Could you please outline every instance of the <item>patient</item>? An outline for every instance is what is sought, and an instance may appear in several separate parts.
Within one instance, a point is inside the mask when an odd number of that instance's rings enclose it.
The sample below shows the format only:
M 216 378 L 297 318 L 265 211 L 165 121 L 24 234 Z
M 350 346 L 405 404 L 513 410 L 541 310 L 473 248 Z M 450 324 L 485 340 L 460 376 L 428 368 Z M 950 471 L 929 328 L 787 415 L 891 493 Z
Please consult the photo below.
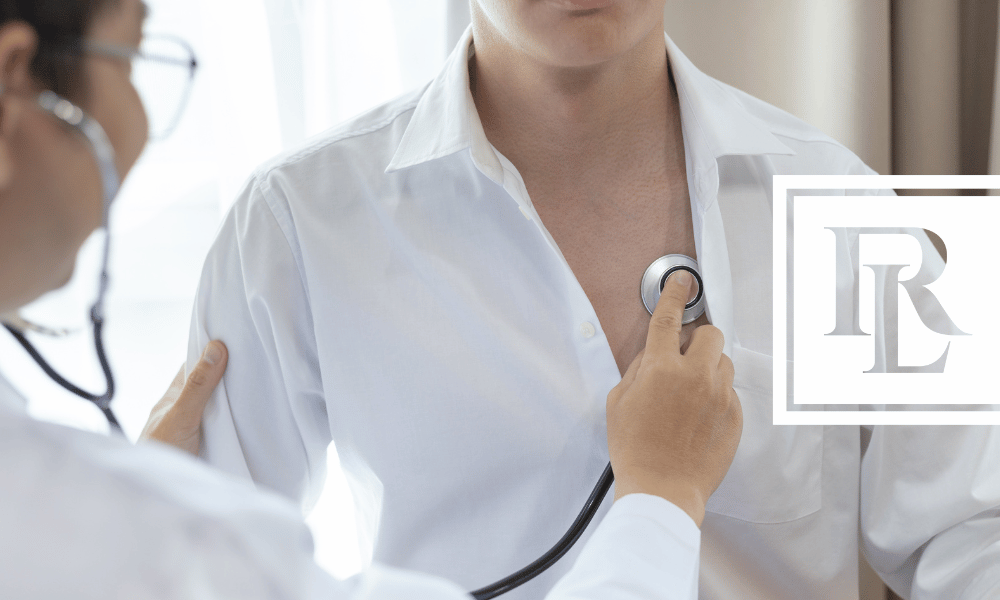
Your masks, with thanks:
M 849 150 L 810 126 L 699 71 L 663 33 L 663 0 L 472 0 L 472 25 L 431 85 L 373 109 L 257 169 L 236 202 L 206 262 L 192 325 L 192 358 L 209 339 L 222 338 L 232 351 L 229 371 L 205 414 L 203 458 L 295 500 L 308 512 L 322 487 L 327 445 L 334 440 L 357 505 L 362 547 L 381 562 L 438 573 L 475 589 L 526 565 L 557 540 L 577 513 L 607 461 L 604 400 L 643 346 L 649 317 L 638 292 L 641 275 L 654 259 L 673 252 L 697 258 L 705 280 L 708 314 L 685 331 L 709 321 L 723 331 L 745 417 L 743 438 L 730 472 L 708 503 L 702 530 L 701 600 L 830 600 L 856 597 L 859 542 L 876 570 L 903 596 L 922 599 L 982 598 L 1000 585 L 1000 470 L 992 467 L 1000 442 L 993 428 L 772 426 L 771 179 L 774 174 L 872 174 Z M 509 597 L 541 598 L 568 566 L 568 560 Z

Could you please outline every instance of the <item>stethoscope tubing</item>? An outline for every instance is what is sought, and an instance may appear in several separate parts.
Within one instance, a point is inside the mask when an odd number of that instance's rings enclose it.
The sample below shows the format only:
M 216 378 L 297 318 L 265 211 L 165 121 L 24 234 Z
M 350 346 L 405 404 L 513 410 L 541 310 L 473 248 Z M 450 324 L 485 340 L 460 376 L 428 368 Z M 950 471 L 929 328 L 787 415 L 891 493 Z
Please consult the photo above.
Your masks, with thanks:
M 505 578 L 470 593 L 476 600 L 489 600 L 514 589 L 536 577 L 557 562 L 576 542 L 592 520 L 615 480 L 610 461 L 576 519 L 560 540 L 542 556 L 527 566 Z M 696 262 L 693 258 L 680 254 L 669 254 L 654 261 L 646 270 L 640 283 L 640 296 L 649 313 L 653 313 L 667 277 L 679 268 L 688 271 L 696 278 L 697 290 L 695 298 L 689 301 L 685 307 L 683 318 L 683 324 L 691 323 L 704 313 L 706 305 L 702 279 Z
M 87 140 L 100 170 L 104 192 L 103 226 L 106 234 L 103 263 L 97 300 L 91 309 L 95 349 L 106 381 L 106 392 L 100 395 L 89 393 L 61 376 L 42 356 L 21 331 L 7 323 L 2 324 L 47 375 L 68 391 L 95 404 L 102 412 L 113 431 L 125 435 L 110 406 L 115 390 L 114 378 L 105 352 L 103 340 L 103 304 L 108 285 L 108 264 L 110 245 L 109 210 L 120 184 L 115 167 L 113 150 L 102 128 L 75 105 L 47 90 L 38 97 L 39 106 L 82 133 Z M 494 583 L 469 593 L 477 600 L 489 600 L 514 589 L 535 578 L 562 558 L 581 536 L 593 519 L 614 481 L 612 466 L 609 462 L 577 517 L 563 536 L 544 554 L 522 569 Z M 702 281 L 695 261 L 689 257 L 675 254 L 662 257 L 650 265 L 643 277 L 640 294 L 648 310 L 652 313 L 666 278 L 674 270 L 682 268 L 693 273 L 697 279 L 698 287 L 697 297 L 685 307 L 684 324 L 692 321 L 704 312 L 704 296 L 702 292 Z
M 469 593 L 477 600 L 486 600 L 494 598 L 520 586 L 534 578 L 549 568 L 563 556 L 577 541 L 592 520 L 614 481 L 612 466 L 609 462 L 582 509 L 568 530 L 556 544 L 535 561 L 516 572 L 494 583 Z
M 45 373 L 62 387 L 74 394 L 95 404 L 102 412 L 112 430 L 124 435 L 122 428 L 110 407 L 110 403 L 115 391 L 115 385 L 113 375 L 104 348 L 102 331 L 103 327 L 103 319 L 93 318 L 93 324 L 94 342 L 97 355 L 106 380 L 106 392 L 100 395 L 90 393 L 75 385 L 60 375 L 42 356 L 21 331 L 5 323 L 3 325 L 20 344 Z M 92 316 L 96 318 L 96 312 L 92 310 Z
M 72 393 L 95 404 L 103 413 L 112 431 L 125 436 L 123 431 L 110 406 L 115 390 L 114 377 L 105 352 L 103 340 L 104 301 L 109 285 L 108 269 L 110 250 L 110 232 L 109 225 L 110 207 L 120 188 L 120 181 L 116 167 L 114 150 L 102 127 L 79 107 L 47 89 L 38 96 L 37 103 L 40 108 L 79 132 L 85 138 L 100 173 L 103 192 L 102 228 L 105 232 L 102 267 L 98 284 L 98 296 L 90 311 L 96 352 L 106 381 L 106 392 L 100 395 L 90 393 L 73 384 L 59 374 L 44 358 L 21 331 L 7 323 L 3 324 L 43 371 L 58 384 Z

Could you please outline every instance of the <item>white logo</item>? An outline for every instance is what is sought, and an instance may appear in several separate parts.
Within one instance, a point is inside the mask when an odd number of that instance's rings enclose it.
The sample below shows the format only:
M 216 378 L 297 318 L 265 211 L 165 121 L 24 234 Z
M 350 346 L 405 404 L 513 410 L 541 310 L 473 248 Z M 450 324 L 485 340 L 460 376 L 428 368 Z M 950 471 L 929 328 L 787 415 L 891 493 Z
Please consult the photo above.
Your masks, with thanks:
M 836 326 L 828 335 L 871 335 L 861 330 L 859 315 L 860 270 L 859 265 L 860 251 L 851 251 L 860 248 L 863 235 L 908 235 L 917 241 L 921 248 L 920 265 L 916 275 L 906 280 L 899 279 L 900 270 L 910 264 L 863 264 L 873 271 L 876 292 L 882 290 L 880 318 L 876 318 L 874 346 L 876 353 L 873 367 L 864 373 L 944 373 L 950 342 L 938 359 L 927 365 L 901 366 L 898 359 L 899 344 L 898 293 L 902 286 L 925 327 L 940 334 L 967 335 L 955 326 L 932 291 L 926 287 L 940 276 L 939 250 L 933 246 L 925 230 L 913 227 L 827 227 L 835 236 Z M 884 358 L 877 352 L 884 347 Z M 879 307 L 875 297 L 872 306 Z M 821 271 L 824 265 L 816 265 Z
M 774 188 L 774 423 L 780 424 L 1000 424 L 1000 413 L 981 405 L 1000 404 L 992 374 L 996 369 L 996 344 L 1000 337 L 1000 310 L 996 310 L 999 277 L 996 223 L 1000 223 L 1000 203 L 997 198 L 980 196 L 914 196 L 870 195 L 886 189 L 949 189 L 1000 188 L 1000 177 L 834 176 L 776 176 Z M 946 243 L 946 261 L 924 231 L 929 230 Z

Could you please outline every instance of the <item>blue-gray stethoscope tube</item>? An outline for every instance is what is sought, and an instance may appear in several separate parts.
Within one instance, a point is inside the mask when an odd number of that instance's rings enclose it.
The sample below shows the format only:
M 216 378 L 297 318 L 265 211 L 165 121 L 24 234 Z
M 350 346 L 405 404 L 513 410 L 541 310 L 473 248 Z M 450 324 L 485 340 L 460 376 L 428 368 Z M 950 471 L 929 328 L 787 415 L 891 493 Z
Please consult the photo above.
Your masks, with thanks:
M 120 425 L 110 407 L 114 392 L 114 378 L 105 353 L 103 341 L 104 302 L 108 286 L 108 268 L 110 248 L 110 231 L 108 225 L 111 205 L 120 187 L 120 180 L 115 162 L 114 150 L 102 127 L 79 107 L 50 91 L 44 91 L 37 98 L 38 106 L 82 134 L 99 169 L 103 192 L 103 204 L 102 227 L 105 231 L 102 263 L 97 298 L 90 311 L 96 352 L 106 380 L 106 391 L 100 395 L 89 393 L 70 382 L 56 372 L 27 339 L 23 332 L 4 322 L 5 327 L 25 349 L 47 375 L 67 390 L 93 403 L 102 411 L 112 430 L 124 435 Z

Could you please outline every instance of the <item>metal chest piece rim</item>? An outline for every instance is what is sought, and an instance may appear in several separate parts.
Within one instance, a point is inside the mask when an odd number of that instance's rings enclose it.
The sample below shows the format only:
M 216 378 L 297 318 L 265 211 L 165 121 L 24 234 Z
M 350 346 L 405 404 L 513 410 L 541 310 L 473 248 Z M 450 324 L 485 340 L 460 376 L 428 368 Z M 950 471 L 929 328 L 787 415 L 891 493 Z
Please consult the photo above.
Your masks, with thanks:
M 683 315 L 683 323 L 687 324 L 699 318 L 705 311 L 705 299 L 703 282 L 696 261 L 690 257 L 680 254 L 668 254 L 653 261 L 643 274 L 640 290 L 643 302 L 648 312 L 652 315 L 661 293 L 662 288 L 668 276 L 679 269 L 689 271 L 694 276 L 697 287 L 697 293 L 694 299 L 687 303 Z

